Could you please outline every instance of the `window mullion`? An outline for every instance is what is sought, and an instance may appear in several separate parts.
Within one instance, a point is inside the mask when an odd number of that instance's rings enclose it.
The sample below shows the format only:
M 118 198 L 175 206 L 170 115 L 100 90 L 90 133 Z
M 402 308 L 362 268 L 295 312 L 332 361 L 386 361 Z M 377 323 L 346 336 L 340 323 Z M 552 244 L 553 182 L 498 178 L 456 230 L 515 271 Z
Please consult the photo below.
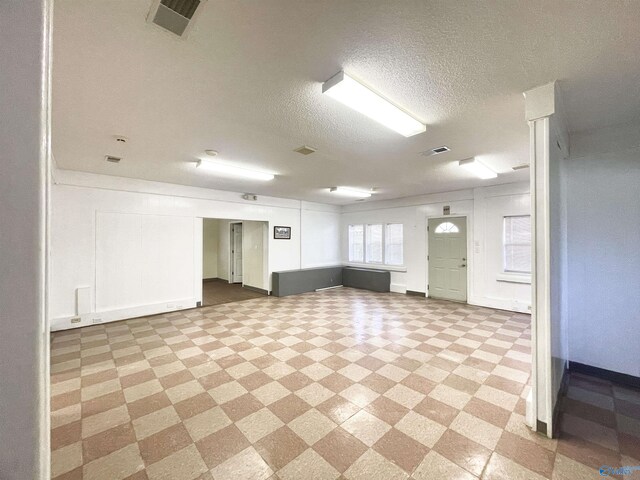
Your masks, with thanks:
M 383 223 L 381 227 L 382 233 L 382 241 L 381 248 L 382 252 L 381 258 L 382 256 L 382 264 L 386 266 L 386 230 L 387 224 Z
M 366 223 L 362 225 L 363 231 L 363 263 L 368 263 L 367 248 L 367 225 Z

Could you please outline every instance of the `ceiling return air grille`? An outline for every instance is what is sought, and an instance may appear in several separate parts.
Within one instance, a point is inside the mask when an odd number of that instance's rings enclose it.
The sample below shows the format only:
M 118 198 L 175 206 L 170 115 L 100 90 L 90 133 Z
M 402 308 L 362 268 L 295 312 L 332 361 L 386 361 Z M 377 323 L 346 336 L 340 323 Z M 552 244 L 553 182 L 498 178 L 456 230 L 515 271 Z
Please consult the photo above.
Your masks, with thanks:
M 152 23 L 181 37 L 186 37 L 195 19 L 201 5 L 205 0 L 154 0 L 147 18 L 148 22 Z
M 450 151 L 450 148 L 446 146 L 442 146 L 434 148 L 420 153 L 424 156 L 431 156 L 441 154 Z

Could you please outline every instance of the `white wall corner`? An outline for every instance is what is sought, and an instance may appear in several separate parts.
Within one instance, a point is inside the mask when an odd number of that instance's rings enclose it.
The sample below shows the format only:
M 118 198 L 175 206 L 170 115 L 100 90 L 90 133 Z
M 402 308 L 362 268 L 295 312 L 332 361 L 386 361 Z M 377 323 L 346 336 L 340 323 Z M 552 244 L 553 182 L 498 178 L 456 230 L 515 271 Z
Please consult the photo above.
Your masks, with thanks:
M 524 92 L 525 102 L 525 117 L 527 121 L 534 121 L 546 117 L 553 117 L 552 126 L 564 158 L 569 157 L 569 139 L 568 128 L 562 100 L 562 94 L 558 81 L 554 81 L 549 83 Z
M 532 121 L 553 115 L 556 111 L 556 81 L 525 91 L 523 94 L 525 98 L 525 117 L 527 121 Z

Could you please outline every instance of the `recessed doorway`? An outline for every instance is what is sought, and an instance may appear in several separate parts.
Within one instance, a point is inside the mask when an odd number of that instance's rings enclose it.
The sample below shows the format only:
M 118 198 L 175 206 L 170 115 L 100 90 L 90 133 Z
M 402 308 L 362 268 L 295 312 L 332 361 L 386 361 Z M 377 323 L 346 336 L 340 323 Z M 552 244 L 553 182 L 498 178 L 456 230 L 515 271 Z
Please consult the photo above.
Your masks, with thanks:
M 209 306 L 261 297 L 268 294 L 268 243 L 265 239 L 268 226 L 266 222 L 203 218 L 203 231 L 202 306 Z
M 467 217 L 445 217 L 443 218 L 432 218 L 428 220 L 428 297 L 464 302 L 467 302 Z

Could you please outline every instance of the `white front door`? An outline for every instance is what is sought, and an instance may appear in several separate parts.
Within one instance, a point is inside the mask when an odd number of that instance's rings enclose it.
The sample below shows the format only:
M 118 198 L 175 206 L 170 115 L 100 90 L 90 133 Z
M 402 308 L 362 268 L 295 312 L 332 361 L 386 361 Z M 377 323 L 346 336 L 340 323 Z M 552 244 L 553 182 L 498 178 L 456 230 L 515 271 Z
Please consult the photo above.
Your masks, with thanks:
M 242 223 L 234 223 L 232 226 L 232 260 L 231 264 L 232 268 L 232 273 L 231 278 L 232 283 L 242 283 L 243 279 L 242 234 Z
M 428 269 L 429 273 L 428 286 L 428 297 L 467 302 L 467 254 L 466 217 L 449 217 L 449 218 L 428 219 Z

